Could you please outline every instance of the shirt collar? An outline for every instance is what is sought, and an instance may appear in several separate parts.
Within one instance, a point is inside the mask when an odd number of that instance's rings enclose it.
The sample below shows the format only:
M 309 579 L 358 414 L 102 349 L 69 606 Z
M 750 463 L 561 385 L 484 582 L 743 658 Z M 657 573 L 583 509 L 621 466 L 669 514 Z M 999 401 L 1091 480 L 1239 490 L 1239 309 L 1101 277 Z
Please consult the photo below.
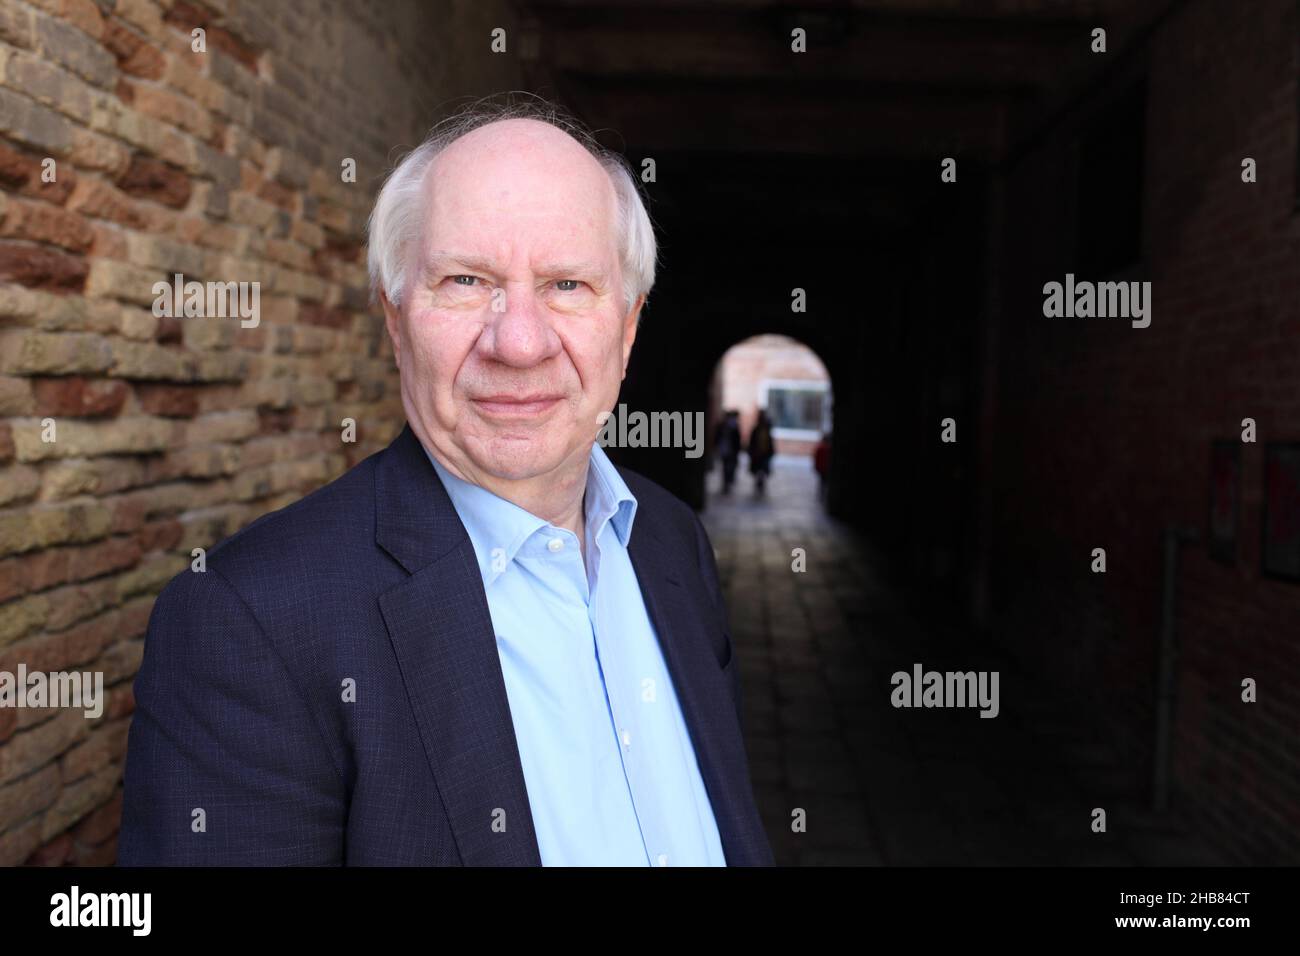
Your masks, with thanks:
M 494 581 L 514 559 L 521 546 L 538 530 L 549 526 L 549 522 L 479 486 L 452 475 L 425 447 L 425 452 L 443 484 L 473 544 L 485 585 Z M 587 542 L 597 541 L 606 523 L 611 523 L 621 545 L 627 548 L 638 502 L 599 442 L 593 443 L 588 464 L 587 479 L 584 497 Z

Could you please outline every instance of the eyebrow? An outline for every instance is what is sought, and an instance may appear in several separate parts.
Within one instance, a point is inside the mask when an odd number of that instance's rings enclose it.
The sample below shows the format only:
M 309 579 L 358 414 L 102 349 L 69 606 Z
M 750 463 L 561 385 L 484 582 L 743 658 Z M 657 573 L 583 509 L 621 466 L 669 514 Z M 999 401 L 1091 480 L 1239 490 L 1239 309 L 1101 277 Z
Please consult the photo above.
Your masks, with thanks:
M 463 255 L 447 252 L 433 252 L 424 261 L 423 270 L 426 275 L 442 271 L 444 269 L 454 265 L 477 271 L 492 271 L 494 265 L 488 260 L 481 257 Z
M 496 271 L 496 266 L 492 261 L 484 257 L 441 251 L 435 251 L 426 258 L 423 269 L 425 275 L 436 273 L 453 266 L 457 266 L 477 271 L 488 272 Z M 579 260 L 570 262 L 550 262 L 542 264 L 537 271 L 541 274 L 550 276 L 584 274 L 604 276 L 606 270 L 599 262 L 585 260 Z

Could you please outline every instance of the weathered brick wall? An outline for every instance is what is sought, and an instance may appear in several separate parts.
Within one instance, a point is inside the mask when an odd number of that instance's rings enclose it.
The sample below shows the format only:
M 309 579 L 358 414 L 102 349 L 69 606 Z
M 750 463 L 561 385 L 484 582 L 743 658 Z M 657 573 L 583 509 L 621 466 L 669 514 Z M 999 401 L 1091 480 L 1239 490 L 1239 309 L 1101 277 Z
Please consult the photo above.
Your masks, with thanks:
M 80 710 L 0 708 L 0 863 L 110 863 L 114 857 L 132 686 L 154 595 L 199 546 L 207 548 L 257 516 L 295 500 L 386 443 L 402 425 L 395 373 L 379 313 L 367 308 L 363 228 L 375 190 L 396 148 L 413 145 L 436 117 L 462 99 L 518 86 L 514 59 L 489 52 L 489 30 L 510 23 L 500 3 L 301 2 L 193 4 L 184 0 L 0 0 L 0 671 L 103 671 L 109 691 L 103 717 L 88 720 Z M 260 282 L 260 319 L 155 317 L 153 285 L 176 273 L 191 281 Z M 357 442 L 342 442 L 340 420 L 356 420 Z M 206 30 L 206 53 L 190 48 L 194 28 Z M 356 183 L 343 182 L 341 162 L 356 161 Z M 54 442 L 42 440 L 46 418 L 55 420 Z M 54 159 L 54 180 L 42 181 L 45 159 Z
M 1042 147 L 1009 172 L 1002 385 L 995 455 L 1000 634 L 1063 689 L 1094 688 L 1080 703 L 1081 722 L 1100 731 L 1130 775 L 1133 794 L 1145 799 L 1150 782 L 1162 585 L 1161 534 L 1166 525 L 1206 530 L 1211 441 L 1240 438 L 1242 418 L 1257 419 L 1260 443 L 1243 445 L 1237 564 L 1231 567 L 1210 560 L 1203 541 L 1184 549 L 1179 580 L 1179 675 L 1174 752 L 1175 799 L 1228 854 L 1245 863 L 1300 860 L 1300 696 L 1300 586 L 1261 576 L 1260 532 L 1263 442 L 1299 440 L 1300 220 L 1297 199 L 1298 12 L 1294 0 L 1228 6 L 1203 0 L 1184 5 L 1155 32 L 1144 57 L 1147 87 L 1143 262 L 1123 278 L 1153 281 L 1152 326 L 1140 330 L 1119 319 L 1045 319 L 1041 285 L 1070 271 L 1074 146 L 1087 109 L 1064 121 Z M 1249 676 L 1260 682 L 1258 703 L 1242 703 L 1240 681 Z M 1241 162 L 1247 156 L 1258 161 L 1258 183 L 1243 184 Z M 1107 573 L 1090 573 L 1093 547 L 1107 548 Z

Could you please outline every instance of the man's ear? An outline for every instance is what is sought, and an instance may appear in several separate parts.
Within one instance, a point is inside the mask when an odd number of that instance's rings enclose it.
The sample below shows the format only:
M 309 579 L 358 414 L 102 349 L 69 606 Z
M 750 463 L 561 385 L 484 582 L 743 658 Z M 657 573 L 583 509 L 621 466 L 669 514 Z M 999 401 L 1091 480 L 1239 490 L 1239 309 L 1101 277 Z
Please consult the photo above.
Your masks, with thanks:
M 385 323 L 390 339 L 396 364 L 400 372 L 401 335 L 400 314 L 399 308 L 391 303 L 385 292 L 380 291 L 380 301 L 385 314 Z
M 631 350 L 635 340 L 639 323 L 639 317 L 646 298 L 643 293 L 635 302 L 624 320 L 623 337 L 623 378 L 625 378 Z

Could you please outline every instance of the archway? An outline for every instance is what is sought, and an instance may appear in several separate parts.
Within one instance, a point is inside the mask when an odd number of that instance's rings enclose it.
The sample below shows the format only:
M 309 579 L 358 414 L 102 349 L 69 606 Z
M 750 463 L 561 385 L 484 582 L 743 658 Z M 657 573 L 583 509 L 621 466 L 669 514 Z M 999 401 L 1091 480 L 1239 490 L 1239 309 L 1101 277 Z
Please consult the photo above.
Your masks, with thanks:
M 711 454 L 718 458 L 717 479 L 709 479 L 708 491 L 727 491 L 733 487 L 726 478 L 737 460 L 750 464 L 749 448 L 761 413 L 768 419 L 774 454 L 772 468 L 806 470 L 828 462 L 827 448 L 818 448 L 831 437 L 834 396 L 830 372 L 814 350 L 790 336 L 768 333 L 749 337 L 729 347 L 717 361 L 710 381 L 706 418 Z M 727 446 L 740 455 L 728 462 Z M 716 465 L 710 458 L 710 475 Z

